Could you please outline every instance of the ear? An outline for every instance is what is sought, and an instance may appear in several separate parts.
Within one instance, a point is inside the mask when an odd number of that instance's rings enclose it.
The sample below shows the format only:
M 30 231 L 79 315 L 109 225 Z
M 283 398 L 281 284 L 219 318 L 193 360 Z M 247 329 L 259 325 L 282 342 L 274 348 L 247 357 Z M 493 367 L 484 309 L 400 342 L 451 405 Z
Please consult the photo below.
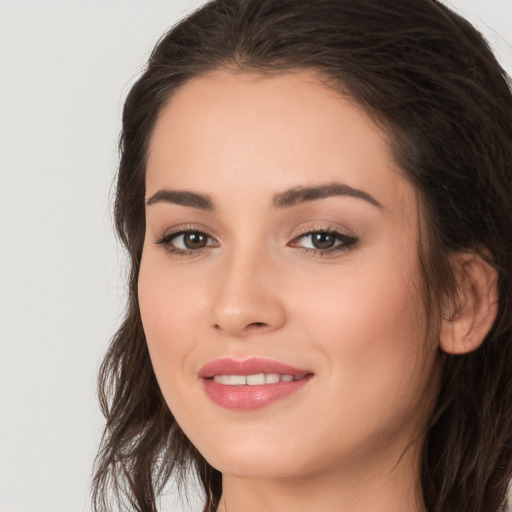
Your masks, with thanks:
M 441 326 L 440 346 L 443 351 L 452 354 L 462 354 L 470 352 L 478 348 L 482 343 L 494 323 L 498 309 L 498 275 L 495 269 L 476 254 L 470 253 L 459 253 L 454 257 L 453 262 L 457 283 L 457 290 L 456 299 L 449 304 L 445 309 Z

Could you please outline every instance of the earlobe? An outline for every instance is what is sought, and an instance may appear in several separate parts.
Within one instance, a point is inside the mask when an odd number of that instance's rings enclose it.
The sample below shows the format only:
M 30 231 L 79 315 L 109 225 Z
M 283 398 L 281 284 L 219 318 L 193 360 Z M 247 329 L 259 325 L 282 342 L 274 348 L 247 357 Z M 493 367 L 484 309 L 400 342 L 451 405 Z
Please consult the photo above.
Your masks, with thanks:
M 496 318 L 498 310 L 498 275 L 496 270 L 478 255 L 473 253 L 459 253 L 454 259 L 457 282 L 457 291 L 456 298 L 444 312 L 441 326 L 440 341 L 440 348 L 445 352 L 452 354 L 463 354 L 475 350 L 481 345 L 492 326 Z

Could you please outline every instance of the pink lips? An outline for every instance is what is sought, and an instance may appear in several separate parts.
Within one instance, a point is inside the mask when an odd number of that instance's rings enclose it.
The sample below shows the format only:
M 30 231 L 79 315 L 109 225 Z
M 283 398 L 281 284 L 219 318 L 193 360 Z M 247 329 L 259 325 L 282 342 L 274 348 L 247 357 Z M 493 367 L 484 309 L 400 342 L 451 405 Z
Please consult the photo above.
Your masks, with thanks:
M 203 382 L 206 392 L 210 399 L 224 408 L 242 410 L 251 410 L 263 407 L 278 399 L 283 398 L 297 391 L 305 385 L 312 378 L 312 372 L 287 365 L 275 361 L 259 358 L 255 358 L 239 361 L 229 358 L 223 358 L 208 363 L 200 370 L 199 375 Z M 256 375 L 258 374 L 275 374 L 293 376 L 294 380 L 287 382 L 281 382 L 251 385 L 247 384 L 241 385 L 228 385 L 214 381 L 213 377 L 223 375 Z

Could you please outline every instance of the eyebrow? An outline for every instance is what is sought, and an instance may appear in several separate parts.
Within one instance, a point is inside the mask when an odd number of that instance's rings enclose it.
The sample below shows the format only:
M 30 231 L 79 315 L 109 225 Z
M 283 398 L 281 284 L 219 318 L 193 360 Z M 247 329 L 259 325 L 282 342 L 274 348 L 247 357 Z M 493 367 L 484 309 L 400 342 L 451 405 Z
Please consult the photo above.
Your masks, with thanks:
M 341 196 L 346 196 L 361 199 L 380 209 L 384 209 L 383 205 L 367 192 L 349 186 L 338 182 L 331 183 L 313 186 L 295 187 L 276 194 L 273 198 L 272 205 L 275 208 L 285 208 L 294 206 L 302 203 L 330 197 Z M 146 202 L 147 207 L 158 203 L 168 203 L 210 211 L 215 211 L 214 202 L 209 195 L 188 191 L 184 191 L 165 189 L 161 189 L 149 198 Z
M 201 194 L 189 191 L 182 191 L 165 189 L 161 189 L 153 195 L 146 201 L 146 205 L 149 206 L 158 203 L 168 203 L 195 208 L 203 210 L 211 211 L 215 210 L 213 200 L 207 194 Z
M 384 209 L 383 205 L 367 192 L 360 190 L 338 182 L 329 183 L 315 186 L 300 187 L 296 187 L 277 194 L 273 197 L 272 205 L 276 208 L 284 208 L 294 206 L 301 203 L 336 196 L 348 196 L 364 200 L 380 209 Z

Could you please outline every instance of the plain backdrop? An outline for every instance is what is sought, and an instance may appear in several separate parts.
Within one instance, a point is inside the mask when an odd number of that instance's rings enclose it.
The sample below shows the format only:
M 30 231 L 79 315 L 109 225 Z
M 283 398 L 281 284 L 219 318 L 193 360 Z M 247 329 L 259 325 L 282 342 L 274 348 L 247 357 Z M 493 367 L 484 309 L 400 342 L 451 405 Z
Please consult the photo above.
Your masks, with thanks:
M 125 259 L 112 232 L 112 184 L 117 162 L 117 144 L 123 98 L 145 62 L 151 48 L 166 29 L 203 2 L 199 0 L 9 0 L 0 0 L 0 512 L 89 512 L 89 489 L 92 464 L 103 424 L 96 400 L 96 376 L 101 357 L 121 318 L 125 296 Z M 512 74 L 512 0 L 453 0 L 449 3 L 473 21 L 485 34 L 505 68 Z M 196 499 L 189 506 L 170 499 L 162 508 L 167 511 L 201 510 Z

